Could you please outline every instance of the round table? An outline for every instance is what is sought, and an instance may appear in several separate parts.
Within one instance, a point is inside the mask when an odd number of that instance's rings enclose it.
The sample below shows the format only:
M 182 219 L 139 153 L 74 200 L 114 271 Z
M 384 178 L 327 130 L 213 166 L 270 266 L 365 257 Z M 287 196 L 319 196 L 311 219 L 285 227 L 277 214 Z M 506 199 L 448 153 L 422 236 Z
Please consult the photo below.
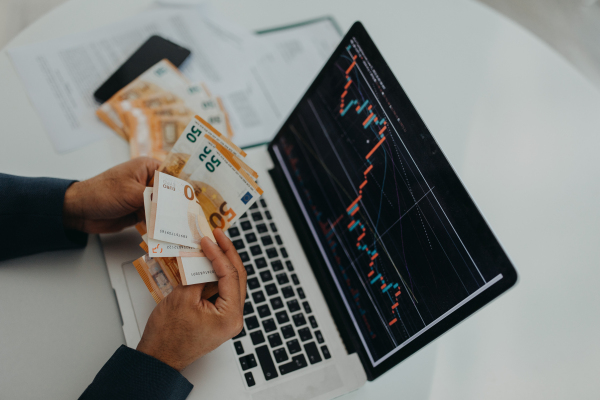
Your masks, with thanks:
M 567 62 L 536 37 L 485 6 L 471 0 L 325 1 L 219 0 L 213 6 L 252 31 L 332 14 L 345 31 L 357 18 L 362 21 L 515 264 L 521 278 L 516 287 L 377 380 L 348 395 L 344 399 L 382 398 L 465 399 L 600 398 L 600 386 L 593 383 L 600 372 L 600 317 L 595 309 L 600 300 L 598 263 L 600 162 L 595 153 L 600 146 L 600 93 Z M 112 292 L 98 238 L 93 236 L 85 250 L 41 254 L 0 263 L 0 384 L 3 398 L 77 398 L 111 354 L 124 341 L 116 301 Z M 1 124 L 0 171 L 11 174 L 86 179 L 128 158 L 127 145 L 115 135 L 66 154 L 56 154 L 7 55 L 5 50 L 0 53 L 0 118 Z M 152 4 L 150 0 L 71 0 L 46 15 L 16 37 L 8 48 L 90 29 L 130 16 Z

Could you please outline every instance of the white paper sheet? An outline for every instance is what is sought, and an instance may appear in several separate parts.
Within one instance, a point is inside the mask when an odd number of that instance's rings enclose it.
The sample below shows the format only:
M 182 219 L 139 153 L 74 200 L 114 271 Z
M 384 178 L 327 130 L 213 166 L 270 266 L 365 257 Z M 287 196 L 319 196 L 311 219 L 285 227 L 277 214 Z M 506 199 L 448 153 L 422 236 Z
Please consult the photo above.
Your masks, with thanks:
M 93 98 L 93 91 L 109 76 L 152 34 L 158 34 L 191 50 L 193 55 L 182 65 L 182 72 L 193 82 L 204 82 L 214 95 L 222 97 L 231 118 L 235 134 L 233 141 L 242 146 L 268 141 L 326 60 L 341 37 L 328 20 L 291 29 L 256 35 L 232 23 L 208 5 L 191 7 L 161 7 L 144 12 L 114 24 L 91 31 L 8 50 L 9 54 L 45 127 L 57 152 L 71 151 L 113 133 L 94 115 L 98 105 Z

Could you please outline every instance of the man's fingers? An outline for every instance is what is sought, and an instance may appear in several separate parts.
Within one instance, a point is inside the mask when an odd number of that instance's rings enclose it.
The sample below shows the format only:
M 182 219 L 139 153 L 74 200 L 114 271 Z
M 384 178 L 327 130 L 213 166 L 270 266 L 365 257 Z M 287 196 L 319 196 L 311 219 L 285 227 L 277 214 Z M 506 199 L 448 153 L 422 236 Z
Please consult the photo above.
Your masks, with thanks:
M 211 241 L 208 237 L 204 237 L 201 242 L 201 247 L 207 257 L 212 263 L 213 268 L 219 280 L 218 279 L 219 298 L 230 304 L 234 304 L 238 307 L 241 307 L 240 277 L 238 271 L 233 265 L 217 244 Z
M 146 171 L 145 180 L 139 181 L 147 186 L 152 179 L 153 179 L 155 171 L 159 169 L 160 163 L 158 160 L 152 158 L 146 157 L 141 157 L 137 159 L 143 165 Z
M 217 228 L 213 232 L 219 246 L 224 253 L 237 270 L 240 278 L 240 288 L 242 307 L 245 301 L 247 282 L 247 274 L 244 266 L 238 253 L 230 239 L 227 237 L 221 229 Z

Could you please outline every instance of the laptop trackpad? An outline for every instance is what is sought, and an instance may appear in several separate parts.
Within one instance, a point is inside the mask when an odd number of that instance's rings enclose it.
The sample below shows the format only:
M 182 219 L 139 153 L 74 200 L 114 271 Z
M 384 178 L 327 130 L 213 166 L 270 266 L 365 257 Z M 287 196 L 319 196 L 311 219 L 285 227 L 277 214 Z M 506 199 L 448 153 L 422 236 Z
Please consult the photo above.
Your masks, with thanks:
M 141 337 L 148 319 L 156 304 L 134 266 L 131 262 L 123 263 L 123 271 L 125 278 L 136 320 L 136 323 Z
M 252 400 L 296 400 L 315 399 L 320 396 L 342 387 L 344 384 L 335 365 L 332 364 L 324 368 L 317 370 L 291 381 L 284 382 L 281 384 L 258 392 L 252 395 Z

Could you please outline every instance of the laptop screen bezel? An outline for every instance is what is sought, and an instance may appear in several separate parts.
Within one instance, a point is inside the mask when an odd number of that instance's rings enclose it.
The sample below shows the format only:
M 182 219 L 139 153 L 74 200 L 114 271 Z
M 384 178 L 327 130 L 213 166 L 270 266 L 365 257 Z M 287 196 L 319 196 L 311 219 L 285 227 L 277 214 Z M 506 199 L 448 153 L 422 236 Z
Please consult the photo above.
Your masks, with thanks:
M 350 318 L 349 312 L 343 304 L 342 297 L 337 288 L 318 247 L 317 240 L 313 235 L 309 235 L 309 223 L 302 214 L 299 204 L 285 204 L 287 209 L 296 228 L 307 256 L 343 338 L 348 337 L 351 343 L 346 344 L 350 352 L 355 350 L 359 356 L 369 380 L 375 379 L 477 311 L 514 285 L 518 274 L 473 201 L 471 214 L 480 219 L 479 223 L 487 229 L 486 235 L 492 239 L 481 245 L 491 246 L 503 257 L 499 260 L 502 279 L 450 314 L 377 366 L 373 366 Z M 404 91 L 361 23 L 356 21 L 344 37 L 323 68 L 301 99 L 298 104 L 305 102 L 319 86 L 352 38 L 356 38 L 371 62 L 387 69 L 386 74 L 388 78 L 386 85 L 391 90 L 395 90 L 402 99 L 403 106 L 402 111 L 411 124 L 411 128 L 429 136 L 434 143 L 434 139 Z M 294 118 L 299 106 L 296 106 L 269 145 L 268 150 L 276 170 L 282 172 L 282 167 L 273 147 L 284 133 L 286 127 Z M 275 181 L 278 186 L 283 184 L 287 187 L 277 190 L 291 192 L 290 183 L 283 178 Z M 466 195 L 471 199 L 463 185 Z M 450 167 L 455 175 L 455 171 Z

